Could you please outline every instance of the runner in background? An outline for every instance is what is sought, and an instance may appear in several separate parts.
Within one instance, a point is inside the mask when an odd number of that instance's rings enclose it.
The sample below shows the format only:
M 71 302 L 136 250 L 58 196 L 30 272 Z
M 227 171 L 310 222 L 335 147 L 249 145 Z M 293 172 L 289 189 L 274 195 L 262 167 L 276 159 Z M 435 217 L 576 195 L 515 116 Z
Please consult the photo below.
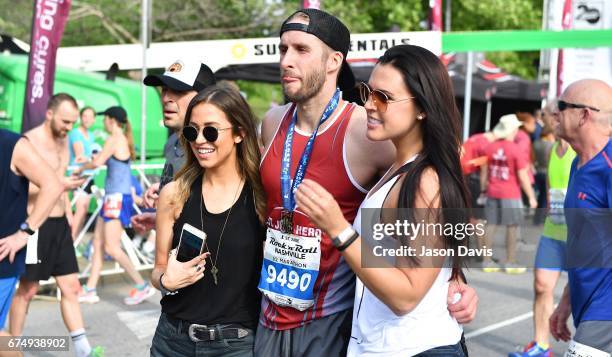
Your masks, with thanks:
M 86 284 L 82 289 L 79 301 L 95 302 L 99 299 L 96 288 L 101 272 L 105 252 L 111 256 L 125 271 L 135 284 L 128 297 L 123 300 L 126 305 L 136 305 L 156 293 L 142 277 L 121 247 L 121 238 L 125 227 L 129 226 L 133 203 L 131 183 L 131 163 L 135 156 L 134 145 L 131 126 L 128 120 L 126 111 L 122 107 L 113 106 L 98 114 L 104 114 L 104 129 L 110 134 L 106 141 L 102 150 L 93 161 L 88 162 L 79 168 L 81 172 L 85 170 L 93 169 L 106 164 L 107 170 L 103 207 L 97 220 L 93 243 L 94 250 L 91 259 L 91 272 Z
M 63 320 L 74 344 L 74 352 L 78 357 L 101 353 L 101 348 L 97 347 L 92 349 L 86 336 L 82 314 L 78 300 L 79 286 L 78 274 L 79 270 L 71 233 L 70 220 L 72 213 L 67 191 L 76 189 L 86 180 L 76 172 L 69 176 L 65 176 L 69 161 L 69 145 L 68 134 L 79 115 L 77 103 L 73 97 L 65 93 L 59 93 L 52 96 L 49 100 L 43 124 L 24 133 L 33 144 L 36 150 L 54 170 L 57 177 L 62 180 L 66 192 L 57 202 L 49 217 L 38 231 L 38 240 L 33 239 L 31 247 L 33 255 L 31 261 L 27 262 L 25 272 L 21 277 L 19 287 L 15 295 L 10 313 L 10 333 L 16 336 L 22 335 L 29 304 L 38 291 L 40 281 L 54 277 L 61 294 L 60 308 Z M 30 184 L 28 203 L 30 212 L 37 195 L 41 194 L 40 188 Z
M 522 353 L 510 353 L 509 357 L 552 357 L 549 342 L 549 325 L 548 321 L 552 313 L 554 306 L 553 292 L 562 271 L 566 270 L 566 246 L 567 230 L 563 208 L 572 163 L 576 155 L 574 151 L 565 140 L 558 138 L 553 145 L 547 167 L 548 180 L 546 185 L 548 194 L 548 215 L 545 220 L 542 235 L 539 242 L 535 260 L 534 281 L 534 287 L 535 295 L 533 308 L 534 340 L 527 345 Z M 554 112 L 557 103 L 553 103 L 545 109 Z
M 568 230 L 567 243 L 567 258 L 568 282 L 560 302 L 550 318 L 550 329 L 554 338 L 566 341 L 571 338 L 571 333 L 567 326 L 567 320 L 571 313 L 576 331 L 566 355 L 587 355 L 598 356 L 612 353 L 612 272 L 612 166 L 612 141 L 610 134 L 612 111 L 612 87 L 603 81 L 594 79 L 584 79 L 571 84 L 564 92 L 558 102 L 558 108 L 556 132 L 558 136 L 567 141 L 575 151 L 577 156 L 572 165 L 564 206 L 564 211 Z
M 10 335 L 4 330 L 12 299 L 19 277 L 25 271 L 26 244 L 43 223 L 51 212 L 64 190 L 63 186 L 53 170 L 37 152 L 34 147 L 27 138 L 0 128 L 0 203 L 5 211 L 0 217 L 0 336 L 5 337 Z M 29 181 L 40 187 L 41 191 L 33 203 L 31 213 L 27 214 L 28 192 Z M 22 356 L 20 352 L 10 353 L 6 351 L 2 356 Z
M 547 189 L 548 165 L 555 139 L 552 126 L 546 126 L 542 128 L 541 135 L 533 144 L 534 156 L 535 157 L 534 164 L 536 172 L 534 188 L 537 196 L 538 206 L 533 218 L 533 225 L 541 225 L 545 221 L 548 193 Z

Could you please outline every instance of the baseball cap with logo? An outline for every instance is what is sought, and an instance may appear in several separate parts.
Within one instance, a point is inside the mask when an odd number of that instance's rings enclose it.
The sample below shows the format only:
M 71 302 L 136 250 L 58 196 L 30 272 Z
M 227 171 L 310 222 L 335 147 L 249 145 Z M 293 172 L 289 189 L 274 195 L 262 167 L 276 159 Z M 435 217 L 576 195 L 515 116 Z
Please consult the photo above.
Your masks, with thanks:
M 336 17 L 321 10 L 309 8 L 298 10 L 286 19 L 282 24 L 279 36 L 288 31 L 302 31 L 314 35 L 327 45 L 334 50 L 342 53 L 344 57 L 338 80 L 338 85 L 342 91 L 354 89 L 355 85 L 355 78 L 346 60 L 350 45 L 350 33 L 347 27 Z M 308 24 L 289 22 L 296 13 L 302 13 L 308 16 L 309 19 Z
M 122 123 L 126 123 L 127 121 L 127 114 L 124 108 L 120 106 L 114 106 L 107 108 L 105 111 L 101 112 L 97 112 L 96 115 L 103 115 L 108 116 L 115 119 L 119 122 Z
M 212 70 L 206 65 L 199 61 L 187 60 L 177 60 L 168 67 L 162 75 L 148 75 L 143 81 L 146 86 L 164 86 L 177 91 L 189 91 L 193 90 L 198 91 L 216 83 Z

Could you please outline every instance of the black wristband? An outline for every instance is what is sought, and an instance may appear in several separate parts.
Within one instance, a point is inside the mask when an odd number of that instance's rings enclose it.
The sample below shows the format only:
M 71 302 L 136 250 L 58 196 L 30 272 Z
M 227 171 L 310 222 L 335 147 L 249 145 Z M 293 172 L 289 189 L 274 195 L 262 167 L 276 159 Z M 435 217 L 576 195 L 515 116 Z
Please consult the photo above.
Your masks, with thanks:
M 171 291 L 164 287 L 163 283 L 162 282 L 162 278 L 164 274 L 163 272 L 160 276 L 159 281 L 160 289 L 162 293 L 162 295 L 166 296 L 170 295 L 174 295 L 178 293 L 178 290 L 172 291 Z
M 359 236 L 359 234 L 355 231 L 353 235 L 342 245 L 338 247 L 336 248 L 341 252 L 348 248 Z

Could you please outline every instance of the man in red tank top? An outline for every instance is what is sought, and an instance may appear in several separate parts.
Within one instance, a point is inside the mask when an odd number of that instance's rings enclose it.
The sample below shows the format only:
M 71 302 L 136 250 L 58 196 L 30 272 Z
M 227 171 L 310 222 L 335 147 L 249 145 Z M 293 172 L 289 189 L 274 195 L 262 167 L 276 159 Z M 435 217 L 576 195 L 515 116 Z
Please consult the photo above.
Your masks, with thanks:
M 261 315 L 255 345 L 255 356 L 332 356 L 345 355 L 350 336 L 354 289 L 354 275 L 328 237 L 303 214 L 293 201 L 293 190 L 304 177 L 318 182 L 335 196 L 347 220 L 352 222 L 367 191 L 393 163 L 394 149 L 390 142 L 374 142 L 366 139 L 367 117 L 364 108 L 340 99 L 340 93 L 354 88 L 354 78 L 346 59 L 350 43 L 350 32 L 337 18 L 320 10 L 304 9 L 293 14 L 283 23 L 280 33 L 280 53 L 281 81 L 284 93 L 291 103 L 271 109 L 262 123 L 262 140 L 265 147 L 260 170 L 267 195 L 267 235 L 259 288 L 263 294 Z M 461 323 L 470 322 L 475 315 L 477 298 L 473 289 L 465 285 L 455 286 L 448 291 L 451 298 L 457 291 L 463 294 L 462 300 L 448 308 Z

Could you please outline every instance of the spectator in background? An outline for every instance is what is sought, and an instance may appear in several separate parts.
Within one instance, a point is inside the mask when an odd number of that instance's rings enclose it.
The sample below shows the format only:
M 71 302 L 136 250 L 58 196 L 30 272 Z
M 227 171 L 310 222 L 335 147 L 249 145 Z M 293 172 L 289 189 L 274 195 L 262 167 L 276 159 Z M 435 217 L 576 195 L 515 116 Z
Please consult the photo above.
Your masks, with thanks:
M 527 172 L 529 166 L 526 159 L 515 142 L 515 137 L 519 131 L 518 129 L 522 124 L 514 114 L 509 114 L 502 117 L 493 130 L 494 135 L 499 139 L 487 146 L 486 152 L 488 159 L 487 164 L 481 166 L 481 191 L 487 198 L 485 208 L 485 214 L 487 222 L 486 230 L 484 239 L 479 241 L 485 246 L 491 248 L 495 233 L 498 225 L 506 226 L 506 260 L 504 268 L 507 273 L 513 274 L 524 273 L 527 269 L 518 265 L 516 259 L 516 243 L 517 227 L 522 223 L 522 214 L 521 187 L 529 199 L 530 207 L 535 208 L 537 203 Z M 483 272 L 490 272 L 500 271 L 500 267 L 492 261 L 490 257 L 485 256 L 483 260 Z
M 546 125 L 543 119 L 543 113 L 542 115 L 543 110 L 539 109 L 538 109 L 533 112 L 533 114 L 535 121 L 535 127 L 534 131 L 531 136 L 532 143 L 539 139 L 542 135 L 542 131 Z M 550 122 L 549 125 L 550 127 Z
M 520 112 L 515 115 L 522 124 L 513 141 L 517 144 L 519 152 L 523 157 L 523 158 L 528 164 L 528 176 L 531 185 L 533 185 L 535 181 L 534 175 L 533 160 L 532 141 L 531 137 L 536 128 L 536 121 L 534 116 L 526 112 Z
M 70 165 L 80 164 L 92 160 L 93 150 L 95 143 L 93 135 L 90 129 L 95 122 L 95 112 L 92 108 L 87 106 L 81 109 L 80 114 L 80 125 L 69 132 Z M 74 193 L 77 198 L 75 205 L 75 211 L 71 228 L 72 239 L 75 239 L 83 226 L 90 203 L 91 199 L 91 187 L 93 184 L 93 177 L 88 177 L 87 184 L 84 188 L 80 188 Z
M 534 161 L 536 173 L 535 178 L 535 190 L 537 194 L 538 205 L 532 222 L 536 225 L 544 223 L 545 213 L 545 209 L 547 206 L 547 178 L 548 166 L 551 150 L 555 142 L 555 137 L 551 126 L 545 126 L 541 132 L 541 137 L 533 143 L 533 148 L 535 157 L 535 161 Z
M 155 238 L 155 231 L 152 229 L 142 229 L 134 227 L 133 230 L 135 234 L 132 241 L 135 247 L 143 252 L 146 257 L 152 261 L 154 260 Z M 139 181 L 138 177 L 131 175 L 131 183 L 132 197 L 134 203 L 131 216 L 135 216 L 145 212 L 155 212 L 155 209 L 145 208 L 143 196 L 144 191 L 142 186 Z
M 462 146 L 461 165 L 464 177 L 471 196 L 471 208 L 478 208 L 472 210 L 472 217 L 476 219 L 483 219 L 483 205 L 479 204 L 478 200 L 480 193 L 480 167 L 487 162 L 486 147 L 497 139 L 492 132 L 485 132 L 472 135 Z

